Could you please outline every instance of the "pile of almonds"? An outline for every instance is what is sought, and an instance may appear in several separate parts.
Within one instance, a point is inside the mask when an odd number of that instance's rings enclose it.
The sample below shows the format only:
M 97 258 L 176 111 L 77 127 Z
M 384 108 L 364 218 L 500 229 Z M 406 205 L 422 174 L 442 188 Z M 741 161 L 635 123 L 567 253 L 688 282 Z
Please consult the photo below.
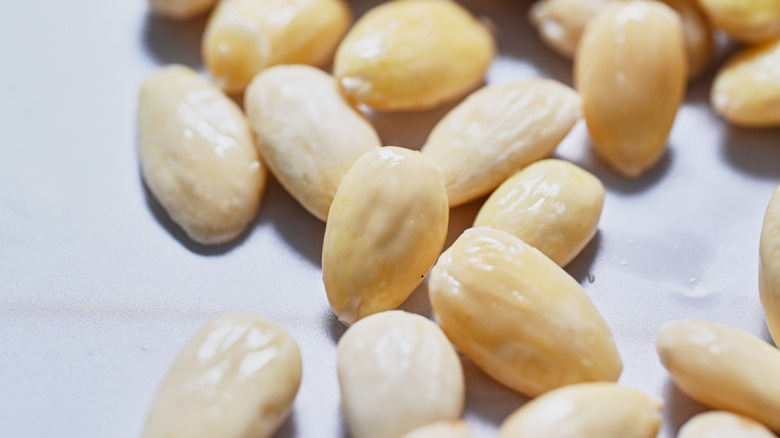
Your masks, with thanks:
M 720 70 L 712 90 L 713 107 L 732 124 L 755 127 L 780 126 L 780 2 L 773 0 L 541 0 L 529 13 L 543 40 L 564 56 L 573 57 L 576 91 L 553 80 L 537 79 L 480 87 L 497 48 L 490 27 L 452 0 L 392 0 L 375 7 L 354 23 L 348 3 L 336 0 L 150 0 L 155 12 L 172 19 L 187 19 L 214 9 L 203 36 L 203 56 L 211 81 L 184 66 L 168 66 L 148 77 L 141 90 L 138 116 L 141 170 L 145 183 L 175 223 L 200 244 L 222 244 L 239 236 L 259 211 L 267 169 L 308 212 L 326 223 L 322 259 L 323 281 L 332 310 L 348 328 L 338 344 L 338 374 L 344 412 L 352 436 L 382 438 L 469 437 L 471 432 L 461 418 L 465 396 L 463 372 L 455 347 L 498 382 L 533 399 L 503 421 L 500 437 L 654 437 L 659 430 L 661 401 L 617 384 L 623 365 L 609 327 L 579 284 L 563 269 L 595 236 L 605 192 L 597 177 L 569 162 L 547 158 L 583 116 L 596 151 L 617 173 L 636 179 L 660 160 L 689 79 L 698 76 L 711 62 L 714 30 L 751 45 Z M 271 436 L 286 418 L 301 383 L 301 354 L 295 340 L 274 322 L 254 314 L 230 314 L 214 319 L 185 346 L 165 379 L 147 421 L 144 438 L 197 437 L 254 438 Z M 767 378 L 780 374 L 780 351 L 752 335 L 706 321 L 674 321 L 658 334 L 657 352 L 677 385 L 692 398 L 722 411 L 697 416 L 681 429 L 679 437 L 773 437 L 769 429 L 780 431 L 780 380 Z M 383 145 L 362 110 L 407 111 L 433 108 L 469 95 L 437 124 L 420 151 Z M 780 187 L 768 206 L 761 236 L 760 294 L 772 335 L 780 340 Z M 473 224 L 443 253 L 451 207 L 489 195 Z M 437 325 L 422 316 L 395 310 L 429 274 L 428 290 Z M 243 110 L 226 93 L 243 96 Z M 332 63 L 333 76 L 317 68 Z

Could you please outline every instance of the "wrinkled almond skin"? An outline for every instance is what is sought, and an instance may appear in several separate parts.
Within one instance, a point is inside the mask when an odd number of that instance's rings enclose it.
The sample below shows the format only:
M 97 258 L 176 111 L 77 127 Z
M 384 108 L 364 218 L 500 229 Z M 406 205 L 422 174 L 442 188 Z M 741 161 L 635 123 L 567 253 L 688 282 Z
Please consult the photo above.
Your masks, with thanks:
M 582 116 L 581 100 L 574 90 L 553 80 L 537 79 L 501 85 L 487 86 L 474 93 L 445 116 L 434 128 L 421 151 L 435 162 L 442 172 L 445 181 L 451 206 L 456 206 L 478 198 L 487 194 L 516 172 L 531 163 L 550 155 Z
M 723 30 L 731 37 L 739 41 L 753 44 L 763 42 L 780 36 L 780 3 L 776 0 L 698 0 L 699 4 L 715 27 Z
M 770 42 L 743 50 L 727 63 L 716 76 L 711 93 L 712 104 L 716 111 L 732 124 L 752 128 L 764 128 L 780 126 L 780 37 Z
M 636 178 L 657 163 L 664 153 L 667 139 L 685 92 L 687 70 L 681 22 L 678 14 L 668 7 L 658 2 L 631 1 L 612 4 L 587 25 L 575 59 L 574 71 L 576 87 L 581 94 L 586 122 L 595 150 L 608 164 L 625 177 Z
M 760 239 L 759 253 L 760 257 L 759 272 L 759 286 L 760 296 L 769 329 L 776 345 L 780 344 L 780 185 L 774 192 L 770 200 L 764 217 Z
M 334 73 L 345 96 L 352 101 L 362 103 L 380 110 L 416 110 L 427 109 L 457 98 L 478 86 L 495 54 L 495 41 L 490 31 L 464 8 L 449 0 L 398 0 L 381 4 L 368 12 L 355 24 L 339 47 L 334 62 Z
M 610 438 L 655 438 L 661 422 L 661 402 L 635 390 L 623 387 L 613 383 L 585 383 L 568 386 L 551 391 L 525 404 L 508 417 L 501 425 L 499 438 L 578 438 L 587 437 Z
M 174 222 L 181 226 L 190 238 L 202 244 L 219 244 L 227 242 L 238 236 L 254 218 L 259 207 L 266 174 L 251 136 L 251 131 L 240 108 L 217 88 L 185 66 L 169 66 L 149 76 L 142 86 L 138 112 L 139 155 L 144 182 Z
M 604 199 L 604 188 L 600 180 L 588 172 L 571 163 L 556 159 L 545 159 L 530 165 L 507 180 L 491 195 L 481 208 L 474 222 L 475 227 L 486 226 L 509 232 L 542 252 L 560 266 L 565 266 L 583 249 L 596 233 Z
M 158 15 L 175 20 L 185 20 L 193 18 L 206 12 L 216 4 L 218 0 L 150 0 L 151 6 Z
M 429 293 L 434 314 L 442 329 L 452 342 L 484 371 L 499 382 L 531 397 L 568 384 L 599 381 L 616 381 L 622 372 L 622 363 L 610 331 L 600 314 L 578 283 L 550 259 L 534 248 L 509 233 L 486 227 L 467 229 L 446 252 L 442 254 L 430 274 Z
M 220 87 L 227 92 L 233 94 L 241 93 L 256 74 L 268 67 L 281 64 L 306 64 L 320 66 L 327 64 L 352 21 L 352 14 L 345 0 L 223 0 L 218 4 L 211 17 L 204 32 L 202 51 L 205 64 Z
M 471 434 L 468 425 L 465 421 L 460 420 L 458 421 L 442 421 L 430 424 L 403 435 L 399 438 L 471 438 Z
M 245 94 L 245 106 L 249 120 L 258 139 L 258 148 L 272 173 L 292 196 L 314 216 L 325 221 L 333 198 L 343 177 L 355 161 L 363 154 L 381 145 L 378 135 L 367 119 L 353 107 L 339 94 L 333 77 L 313 67 L 298 65 L 285 65 L 270 68 L 261 73 L 252 81 Z
M 686 422 L 680 430 L 677 436 L 679 438 L 777 438 L 774 434 L 762 425 L 749 418 L 728 412 L 717 411 L 698 414 Z
M 331 206 L 324 236 L 322 265 L 324 283 L 330 305 L 340 320 L 348 325 L 367 315 L 396 308 L 414 291 L 436 259 L 443 247 L 447 232 L 449 214 L 446 191 L 440 173 L 433 163 L 419 152 L 397 147 L 380 147 L 361 156 L 344 177 Z
M 241 313 L 224 315 L 212 321 L 190 340 L 175 360 L 159 391 L 148 418 L 143 438 L 267 438 L 272 436 L 286 418 L 298 390 L 301 379 L 301 356 L 296 341 L 280 326 L 257 315 Z
M 658 334 L 657 349 L 662 363 L 668 370 L 677 386 L 690 397 L 706 405 L 747 416 L 775 430 L 780 432 L 780 379 L 776 379 L 780 368 L 780 351 L 754 336 L 729 327 L 706 321 L 685 320 L 667 323 Z
M 455 350 L 441 330 L 428 319 L 418 315 L 401 311 L 387 311 L 366 317 L 349 328 L 338 343 L 338 374 L 344 410 L 352 438 L 395 438 L 430 423 L 459 418 L 463 410 L 465 395 L 464 377 L 460 361 Z

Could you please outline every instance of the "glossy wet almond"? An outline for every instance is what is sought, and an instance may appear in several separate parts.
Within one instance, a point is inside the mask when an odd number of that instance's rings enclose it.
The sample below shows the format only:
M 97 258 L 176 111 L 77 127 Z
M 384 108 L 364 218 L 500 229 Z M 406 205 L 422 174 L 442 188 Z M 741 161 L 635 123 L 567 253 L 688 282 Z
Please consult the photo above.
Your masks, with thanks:
M 339 319 L 346 324 L 350 324 L 367 315 L 395 308 L 403 302 L 421 282 L 443 247 L 447 232 L 449 212 L 446 192 L 440 173 L 433 163 L 419 152 L 397 147 L 382 147 L 361 156 L 346 174 L 333 200 L 326 226 L 323 247 L 323 279 L 329 302 Z
M 661 0 L 666 4 L 672 8 L 679 14 L 682 21 L 684 42 L 687 59 L 687 69 L 689 78 L 694 78 L 699 76 L 709 65 L 713 57 L 713 31 L 707 17 L 696 0 Z
M 228 93 L 241 93 L 257 73 L 270 66 L 281 64 L 306 64 L 322 66 L 331 61 L 334 51 L 347 30 L 352 20 L 351 10 L 344 0 L 222 0 L 214 11 L 204 32 L 202 51 L 205 64 L 219 85 Z
M 778 187 L 772 196 L 765 213 L 760 239 L 759 289 L 761 300 L 769 329 L 776 344 L 780 343 L 780 187 Z
M 382 110 L 416 110 L 434 107 L 444 102 L 458 98 L 479 85 L 496 52 L 494 39 L 487 27 L 454 1 L 448 0 L 398 0 L 383 3 L 369 11 L 355 24 L 339 47 L 334 61 L 334 73 L 344 94 L 351 100 Z
M 656 438 L 661 420 L 661 402 L 635 390 L 623 387 L 613 383 L 587 383 L 568 386 L 551 391 L 525 404 L 506 419 L 501 426 L 499 438 L 581 438 L 585 437 L 612 438 Z
M 743 50 L 725 65 L 716 77 L 713 85 L 711 98 L 713 106 L 725 119 L 736 125 L 755 128 L 780 127 L 780 37 L 772 41 Z
M 750 417 L 771 428 L 780 431 L 780 382 L 777 371 L 780 367 L 780 351 L 755 336 L 729 327 L 706 321 L 684 320 L 669 323 L 662 328 L 658 335 L 657 348 L 661 360 L 680 389 L 692 398 L 710 407 L 729 411 Z
M 595 234 L 601 213 L 604 197 L 604 187 L 598 178 L 574 164 L 559 159 L 545 159 L 530 165 L 507 180 L 491 195 L 481 208 L 474 222 L 475 227 L 486 226 L 509 232 L 540 251 L 559 265 L 564 267 L 585 247 Z
M 285 65 L 273 67 L 261 73 L 252 82 L 245 93 L 245 106 L 249 120 L 257 136 L 259 149 L 274 176 L 308 211 L 321 220 L 326 220 L 331 203 L 342 179 L 351 166 L 362 154 L 380 146 L 380 139 L 371 124 L 339 94 L 333 77 L 313 67 L 298 65 Z
M 776 37 L 780 37 L 780 3 L 776 0 L 697 0 L 715 27 L 721 29 L 734 39 L 747 43 L 760 43 Z
M 568 58 L 573 58 L 577 48 L 582 33 L 587 23 L 607 6 L 618 0 L 542 0 L 534 3 L 529 12 L 529 19 L 536 28 L 542 40 L 558 53 Z
M 469 429 L 468 424 L 464 421 L 441 421 L 439 422 L 433 423 L 415 430 L 405 435 L 399 438 L 469 438 L 472 436 Z
M 239 107 L 219 90 L 189 68 L 181 66 L 169 66 L 151 75 L 143 84 L 140 96 L 138 115 L 138 129 L 141 171 L 147 186 L 174 222 L 181 226 L 190 238 L 202 244 L 221 244 L 237 237 L 253 219 L 258 209 L 265 180 L 265 170 L 252 139 L 250 128 Z
M 596 152 L 619 173 L 630 178 L 638 177 L 658 162 L 664 153 L 668 136 L 685 92 L 687 72 L 682 27 L 679 15 L 660 2 L 629 1 L 611 5 L 587 25 L 575 59 L 575 84 L 582 97 L 586 122 Z
M 301 355 L 296 342 L 282 327 L 258 315 L 241 313 L 225 315 L 213 320 L 190 340 L 175 360 L 159 391 L 148 418 L 143 438 L 211 438 L 217 436 L 225 438 L 267 438 L 272 436 L 286 418 L 299 387 L 301 379 Z
M 486 227 L 467 229 L 446 252 L 442 254 L 431 272 L 429 283 L 429 293 L 434 314 L 442 329 L 454 344 L 483 370 L 499 382 L 526 395 L 534 396 L 559 387 L 575 383 L 617 380 L 622 370 L 622 363 L 610 331 L 600 314 L 578 283 L 554 262 L 537 250 L 511 234 Z
M 471 95 L 448 114 L 437 124 L 421 151 L 433 160 L 442 171 L 447 189 L 451 206 L 459 205 L 487 194 L 516 172 L 531 163 L 550 155 L 582 115 L 581 101 L 577 93 L 567 86 L 552 80 L 538 79 L 499 85 L 487 86 Z
M 338 343 L 338 374 L 344 411 L 353 438 L 395 438 L 433 422 L 458 419 L 463 411 L 465 392 L 463 374 L 460 361 L 452 345 L 437 326 L 422 316 L 401 311 L 387 311 L 366 317 L 349 328 Z
M 765 427 L 757 422 L 749 418 L 728 412 L 720 411 L 703 413 L 695 416 L 685 423 L 677 436 L 679 438 L 777 438 L 774 434 Z
M 156 13 L 166 18 L 177 20 L 186 20 L 202 14 L 206 12 L 216 4 L 218 0 L 150 0 L 150 3 Z

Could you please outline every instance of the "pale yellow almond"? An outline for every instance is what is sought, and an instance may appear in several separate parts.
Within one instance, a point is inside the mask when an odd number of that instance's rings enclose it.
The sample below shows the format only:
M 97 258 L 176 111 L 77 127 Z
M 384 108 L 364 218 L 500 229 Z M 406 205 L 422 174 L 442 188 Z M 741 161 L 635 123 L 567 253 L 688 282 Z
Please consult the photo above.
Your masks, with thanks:
M 301 381 L 301 355 L 295 340 L 279 325 L 258 315 L 240 313 L 224 315 L 212 321 L 192 338 L 177 357 L 161 386 L 148 418 L 143 438 L 270 438 L 287 417 Z
M 143 178 L 151 192 L 174 222 L 181 226 L 190 238 L 202 244 L 223 244 L 238 236 L 254 218 L 259 207 L 266 176 L 265 170 L 252 139 L 250 128 L 240 108 L 217 88 L 209 83 L 192 70 L 183 66 L 169 66 L 149 76 L 142 86 L 138 111 L 139 156 Z
M 352 13 L 345 0 L 221 0 L 210 18 L 204 33 L 202 49 L 204 62 L 219 86 L 229 93 L 241 93 L 257 73 L 270 66 L 281 64 L 305 64 L 322 66 L 331 61 L 334 51 L 352 22 Z
M 622 372 L 622 363 L 609 328 L 600 314 L 578 283 L 554 262 L 537 250 L 509 233 L 486 227 L 468 229 L 440 257 L 430 274 L 429 293 L 434 314 L 442 329 L 452 342 L 484 371 L 499 382 L 531 397 L 568 384 L 602 381 L 616 381 Z
M 772 41 L 743 50 L 727 63 L 716 76 L 711 93 L 712 104 L 716 111 L 732 124 L 753 128 L 780 127 L 780 37 Z
M 780 36 L 780 3 L 776 0 L 698 0 L 700 5 L 716 28 L 721 29 L 734 39 L 747 43 L 759 43 Z
M 620 386 L 614 383 L 583 383 L 564 387 L 546 393 L 522 406 L 507 418 L 501 425 L 499 438 L 627 438 L 655 438 L 660 425 L 662 404 L 659 400 L 649 397 L 638 391 Z
M 175 20 L 185 20 L 193 18 L 206 12 L 214 6 L 218 0 L 149 0 L 154 12 L 163 17 Z
M 686 422 L 680 430 L 677 436 L 679 438 L 777 438 L 774 434 L 761 424 L 749 418 L 728 412 L 720 411 L 701 413 L 695 416 Z
M 586 123 L 596 152 L 619 173 L 629 178 L 638 177 L 658 162 L 666 149 L 666 142 L 678 109 L 684 96 L 687 72 L 681 21 L 678 14 L 660 2 L 629 1 L 611 5 L 587 25 L 575 59 L 575 84 L 582 98 Z
M 399 438 L 469 438 L 472 436 L 469 429 L 468 424 L 464 421 L 460 420 L 458 421 L 441 421 L 424 426 L 409 433 L 403 435 Z
M 474 227 L 487 226 L 509 232 L 539 250 L 560 266 L 565 266 L 583 249 L 596 233 L 604 199 L 604 187 L 598 178 L 574 164 L 559 159 L 547 159 L 533 163 L 507 180 L 488 198 L 479 211 L 474 223 Z
M 684 320 L 669 323 L 662 328 L 658 335 L 657 348 L 662 363 L 668 370 L 677 386 L 690 397 L 706 405 L 750 417 L 774 430 L 780 431 L 780 381 L 777 377 L 780 369 L 780 351 L 753 335 L 725 326 L 708 321 Z
M 542 40 L 557 52 L 567 58 L 573 58 L 586 24 L 608 6 L 620 0 L 542 0 L 535 3 L 530 9 L 529 18 L 531 22 L 537 29 Z M 661 0 L 681 15 L 688 65 L 688 74 L 690 78 L 697 77 L 708 65 L 712 57 L 712 32 L 707 18 L 695 0 Z
M 401 311 L 387 311 L 368 316 L 351 326 L 339 341 L 337 369 L 344 411 L 352 438 L 397 438 L 420 427 L 437 421 L 454 420 L 460 417 L 464 407 L 465 387 L 462 366 L 455 350 L 447 338 L 435 324 L 428 319 L 418 315 Z
M 382 147 L 366 153 L 357 160 L 344 177 L 331 206 L 324 236 L 322 266 L 324 284 L 331 307 L 342 322 L 349 325 L 370 314 L 393 309 L 400 305 L 421 282 L 443 247 L 447 232 L 449 213 L 446 190 L 439 172 L 433 163 L 419 152 L 397 147 Z
M 773 193 L 766 210 L 761 231 L 759 251 L 760 255 L 759 274 L 759 286 L 760 296 L 769 329 L 776 344 L 780 344 L 780 185 Z
M 541 0 L 533 4 L 529 11 L 529 20 L 536 27 L 540 37 L 545 43 L 561 55 L 567 58 L 573 58 L 583 31 L 588 22 L 609 5 L 619 0 Z
M 487 27 L 454 1 L 448 0 L 397 0 L 384 3 L 368 11 L 351 29 L 339 47 L 334 62 L 334 73 L 345 96 L 352 101 L 362 103 L 380 110 L 417 110 L 430 108 L 462 96 L 480 84 L 496 50 L 494 38 Z
M 248 117 L 257 137 L 259 150 L 272 173 L 291 195 L 307 210 L 322 221 L 326 220 L 331 203 L 342 179 L 354 162 L 363 154 L 381 145 L 378 135 L 366 118 L 343 98 L 338 91 L 333 77 L 313 67 L 301 65 L 284 65 L 270 68 L 261 73 L 252 81 L 245 94 L 245 106 Z
M 435 162 L 443 174 L 451 207 L 462 204 L 487 194 L 516 172 L 531 163 L 550 155 L 582 116 L 581 100 L 574 90 L 556 81 L 543 79 L 536 79 L 506 84 L 487 86 L 471 95 L 443 118 L 434 128 L 421 151 Z

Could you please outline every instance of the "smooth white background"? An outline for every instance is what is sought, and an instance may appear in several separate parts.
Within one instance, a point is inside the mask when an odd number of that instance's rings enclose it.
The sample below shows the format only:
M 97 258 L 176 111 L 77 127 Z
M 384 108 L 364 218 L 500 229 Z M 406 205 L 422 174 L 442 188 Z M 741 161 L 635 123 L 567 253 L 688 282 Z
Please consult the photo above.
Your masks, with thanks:
M 304 379 L 291 416 L 278 437 L 340 437 L 345 435 L 335 372 L 335 346 L 344 329 L 329 311 L 321 280 L 320 255 L 324 224 L 307 214 L 274 180 L 269 183 L 259 216 L 239 241 L 225 247 L 205 248 L 188 241 L 144 189 L 138 170 L 135 124 L 137 93 L 145 75 L 162 64 L 177 62 L 200 68 L 199 44 L 205 18 L 182 24 L 151 17 L 145 1 L 29 1 L 7 3 L 0 15 L 0 134 L 0 431 L 6 437 L 139 437 L 158 386 L 179 349 L 205 322 L 225 312 L 253 311 L 278 321 L 299 341 L 304 359 Z M 626 367 L 620 382 L 665 399 L 663 437 L 671 437 L 688 417 L 703 409 L 673 387 L 654 350 L 655 333 L 664 322 L 684 317 L 705 318 L 745 330 L 769 340 L 757 292 L 757 246 L 763 213 L 773 189 L 780 183 L 780 130 L 740 130 L 723 123 L 709 107 L 707 94 L 714 69 L 691 86 L 670 138 L 668 153 L 657 167 L 637 181 L 622 180 L 589 152 L 585 127 L 579 124 L 557 152 L 601 177 L 608 192 L 597 237 L 567 269 L 586 289 L 613 330 Z M 526 21 L 527 1 L 473 0 L 465 2 L 475 13 L 490 17 L 498 28 L 501 53 L 487 76 L 492 83 L 544 75 L 571 84 L 571 64 L 544 48 Z M 465 415 L 477 437 L 491 437 L 497 425 L 526 399 L 498 385 L 464 359 L 468 389 Z M 449 108 L 429 112 L 376 116 L 376 124 L 384 143 L 418 148 L 437 119 Z M 481 201 L 453 210 L 449 243 L 470 225 Z M 402 308 L 430 316 L 424 284 Z M 365 11 L 374 1 L 352 1 L 357 11 Z

